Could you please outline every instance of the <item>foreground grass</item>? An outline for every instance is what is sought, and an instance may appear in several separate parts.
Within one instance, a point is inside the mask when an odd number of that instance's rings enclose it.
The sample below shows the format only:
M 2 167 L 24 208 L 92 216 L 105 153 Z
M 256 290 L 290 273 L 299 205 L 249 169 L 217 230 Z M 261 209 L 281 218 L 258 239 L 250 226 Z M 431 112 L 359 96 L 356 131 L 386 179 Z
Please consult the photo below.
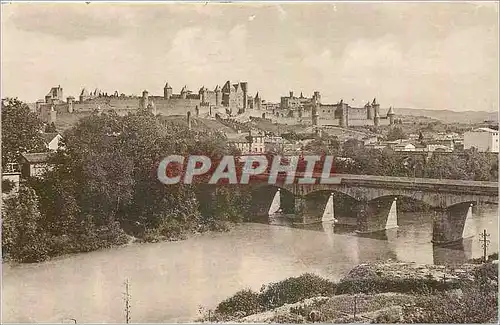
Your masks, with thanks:
M 259 292 L 243 290 L 223 301 L 212 311 L 205 313 L 199 321 L 222 322 L 276 323 L 299 323 L 319 321 L 333 323 L 363 322 L 380 323 L 496 323 L 498 311 L 498 265 L 491 263 L 480 265 L 465 264 L 460 267 L 451 268 L 439 266 L 411 266 L 400 263 L 389 263 L 376 266 L 362 265 L 353 269 L 347 276 L 337 283 L 312 274 L 306 274 L 264 286 Z M 380 272 L 381 269 L 393 269 L 395 273 Z M 438 280 L 443 273 L 444 280 Z

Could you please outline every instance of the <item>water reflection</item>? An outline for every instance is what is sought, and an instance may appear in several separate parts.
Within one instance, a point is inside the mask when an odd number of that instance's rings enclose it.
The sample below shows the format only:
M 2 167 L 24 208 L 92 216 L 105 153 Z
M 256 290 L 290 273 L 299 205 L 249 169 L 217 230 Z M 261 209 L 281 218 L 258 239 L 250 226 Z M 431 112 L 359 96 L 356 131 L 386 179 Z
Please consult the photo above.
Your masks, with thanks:
M 458 264 L 471 258 L 472 258 L 472 248 L 473 238 L 468 238 L 457 242 L 446 245 L 441 245 L 433 244 L 433 263 L 437 265 L 454 264 Z

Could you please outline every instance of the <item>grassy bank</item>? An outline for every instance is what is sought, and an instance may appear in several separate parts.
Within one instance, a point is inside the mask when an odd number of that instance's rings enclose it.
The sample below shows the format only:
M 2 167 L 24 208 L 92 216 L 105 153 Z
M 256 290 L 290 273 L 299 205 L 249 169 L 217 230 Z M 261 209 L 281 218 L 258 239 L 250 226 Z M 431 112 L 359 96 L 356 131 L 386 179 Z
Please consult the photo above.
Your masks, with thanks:
M 222 322 L 277 323 L 299 323 L 319 321 L 330 323 L 366 322 L 381 323 L 481 323 L 496 322 L 498 311 L 497 303 L 498 293 L 498 265 L 494 263 L 480 264 L 465 264 L 453 267 L 404 263 L 382 263 L 358 265 L 337 283 L 312 274 L 306 274 L 263 286 L 258 293 L 248 289 L 239 292 L 218 304 L 214 310 L 206 311 L 199 321 Z

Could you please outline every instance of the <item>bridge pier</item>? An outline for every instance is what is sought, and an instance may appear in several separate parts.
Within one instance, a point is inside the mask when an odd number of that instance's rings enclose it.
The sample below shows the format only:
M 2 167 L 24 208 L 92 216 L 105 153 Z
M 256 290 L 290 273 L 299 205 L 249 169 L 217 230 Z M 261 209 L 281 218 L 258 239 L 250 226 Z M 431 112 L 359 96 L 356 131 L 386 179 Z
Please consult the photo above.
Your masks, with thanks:
M 469 209 L 472 209 L 473 204 L 469 202 L 463 202 L 439 211 L 435 211 L 433 218 L 433 236 L 432 242 L 436 244 L 444 244 L 456 242 L 462 240 L 463 236 L 465 223 Z
M 384 200 L 376 200 L 368 202 L 361 202 L 358 208 L 357 223 L 359 233 L 367 233 L 380 231 L 399 227 L 398 226 L 397 219 L 397 197 Z
M 472 258 L 472 238 L 463 239 L 448 245 L 433 244 L 433 263 L 437 265 L 461 264 Z
M 297 194 L 294 198 L 294 213 L 295 217 L 299 223 L 306 223 L 304 219 L 304 213 L 306 209 L 306 201 L 305 197 L 298 195 Z
M 297 219 L 299 223 L 306 224 L 318 223 L 325 222 L 335 222 L 334 201 L 334 197 L 333 193 L 329 194 L 326 192 L 327 196 L 315 197 L 315 198 L 299 196 L 295 196 L 295 214 Z

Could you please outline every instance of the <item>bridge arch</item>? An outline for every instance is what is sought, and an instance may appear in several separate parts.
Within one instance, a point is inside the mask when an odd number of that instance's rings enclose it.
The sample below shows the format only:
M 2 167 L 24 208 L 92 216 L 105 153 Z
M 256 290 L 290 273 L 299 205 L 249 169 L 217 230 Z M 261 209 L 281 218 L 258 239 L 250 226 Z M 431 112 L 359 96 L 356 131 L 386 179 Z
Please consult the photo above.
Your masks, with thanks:
M 284 213 L 293 213 L 294 209 L 294 195 L 289 189 L 272 184 L 262 184 L 251 189 L 251 215 L 261 218 L 266 218 L 274 198 L 278 190 L 280 190 L 280 198 L 281 208 Z

